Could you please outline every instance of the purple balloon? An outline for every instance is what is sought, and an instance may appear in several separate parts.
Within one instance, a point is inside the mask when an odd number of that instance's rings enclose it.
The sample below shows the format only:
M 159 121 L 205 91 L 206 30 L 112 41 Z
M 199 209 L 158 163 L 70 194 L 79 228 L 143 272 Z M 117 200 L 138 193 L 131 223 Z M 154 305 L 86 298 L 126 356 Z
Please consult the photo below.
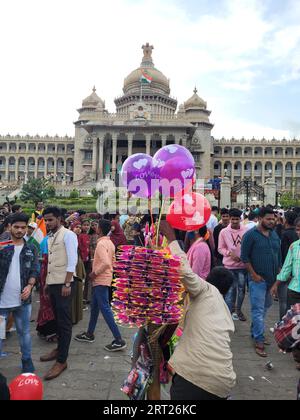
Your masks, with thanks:
M 162 186 L 165 182 L 166 188 L 162 187 L 160 189 L 163 195 L 172 197 L 178 192 L 182 191 L 186 186 L 192 182 L 195 172 L 195 161 L 190 151 L 181 145 L 173 144 L 171 145 L 165 146 L 156 153 L 153 158 L 153 167 L 157 177 L 159 177 Z M 167 185 L 171 185 L 171 188 L 167 188 Z M 167 193 L 169 189 L 170 193 Z
M 150 198 L 154 194 L 155 190 L 155 183 L 151 181 L 156 176 L 153 170 L 153 160 L 151 156 L 142 153 L 138 153 L 131 156 L 127 158 L 122 167 L 121 172 L 121 181 L 123 186 L 127 188 L 129 192 L 138 197 L 143 198 Z

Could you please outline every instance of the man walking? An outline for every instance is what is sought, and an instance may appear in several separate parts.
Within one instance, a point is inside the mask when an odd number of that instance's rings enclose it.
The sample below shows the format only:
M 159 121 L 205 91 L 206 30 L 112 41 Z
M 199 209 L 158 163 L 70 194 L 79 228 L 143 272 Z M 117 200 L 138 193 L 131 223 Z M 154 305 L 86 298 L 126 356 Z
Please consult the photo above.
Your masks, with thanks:
M 107 220 L 100 220 L 98 230 L 99 238 L 93 262 L 93 270 L 90 276 L 93 289 L 92 294 L 91 313 L 88 331 L 76 336 L 75 340 L 82 342 L 88 342 L 93 343 L 95 339 L 94 335 L 100 311 L 101 311 L 106 322 L 114 337 L 113 343 L 105 346 L 105 349 L 113 352 L 125 349 L 126 347 L 126 342 L 122 339 L 121 334 L 115 322 L 109 302 L 109 296 L 113 275 L 113 264 L 115 256 L 115 247 L 108 235 L 111 229 L 111 222 Z
M 215 228 L 213 232 L 213 236 L 215 245 L 216 266 L 222 266 L 223 264 L 223 255 L 222 255 L 218 252 L 219 240 L 220 232 L 228 226 L 230 222 L 229 210 L 227 208 L 223 208 L 222 210 L 221 208 L 221 223 L 218 224 Z
M 227 304 L 234 320 L 247 321 L 242 311 L 242 306 L 245 298 L 246 280 L 246 273 L 245 265 L 241 260 L 241 245 L 243 236 L 247 231 L 246 227 L 241 225 L 241 218 L 242 212 L 238 209 L 232 209 L 229 211 L 230 221 L 230 225 L 221 231 L 219 238 L 218 252 L 223 256 L 223 263 L 224 267 L 231 271 L 234 276 L 234 282 L 225 298 Z M 236 295 L 237 297 L 237 304 L 236 313 L 235 311 Z
M 280 240 L 278 236 L 274 231 L 276 221 L 274 211 L 270 208 L 266 207 L 261 209 L 259 215 L 259 222 L 258 226 L 252 229 L 245 234 L 242 241 L 241 260 L 245 263 L 246 268 L 250 275 L 249 285 L 252 321 L 252 336 L 255 342 L 255 349 L 257 354 L 262 357 L 267 357 L 264 347 L 267 343 L 265 339 L 265 320 L 268 309 L 272 306 L 272 299 L 270 290 L 273 285 L 280 270 L 281 264 L 281 255 Z
M 40 358 L 42 362 L 52 361 L 56 360 L 56 362 L 43 379 L 47 380 L 51 380 L 59 376 L 67 367 L 67 361 L 72 332 L 72 319 L 71 314 L 72 300 L 73 278 L 75 272 L 78 259 L 78 243 L 76 234 L 61 225 L 61 213 L 59 208 L 55 207 L 48 207 L 43 214 L 48 233 L 48 271 L 46 281 L 47 288 L 49 293 L 57 325 L 58 347 L 49 354 Z
M 39 263 L 37 250 L 32 244 L 28 244 L 24 239 L 26 232 L 29 218 L 24 214 L 17 213 L 10 218 L 11 228 L 10 227 L 11 234 L 12 246 L 7 247 L 0 250 L 0 315 L 7 319 L 10 313 L 13 314 L 20 345 L 22 357 L 22 373 L 33 373 L 35 369 L 32 361 L 31 350 L 30 320 L 31 314 L 31 294 L 39 273 Z
M 297 213 L 293 211 L 290 211 L 285 214 L 285 221 L 284 230 L 282 234 L 281 243 L 282 263 L 284 263 L 288 254 L 291 245 L 299 239 L 298 234 L 297 236 L 296 230 L 295 223 L 298 217 Z M 288 292 L 288 281 L 278 283 L 277 293 L 276 297 L 278 297 L 279 303 L 279 316 L 281 320 L 286 313 L 288 308 L 287 306 Z
M 286 258 L 282 269 L 280 273 L 277 277 L 277 281 L 273 286 L 271 290 L 271 294 L 275 297 L 279 294 L 279 290 L 278 290 L 281 285 L 288 287 L 287 294 L 287 311 L 292 306 L 296 304 L 300 303 L 300 240 L 299 240 L 291 244 L 288 254 Z M 296 368 L 300 371 L 300 346 L 299 344 L 294 348 L 293 353 L 294 359 L 296 363 Z M 298 238 L 300 238 L 300 217 L 295 222 L 296 226 L 296 230 Z M 288 285 L 288 280 L 290 282 Z

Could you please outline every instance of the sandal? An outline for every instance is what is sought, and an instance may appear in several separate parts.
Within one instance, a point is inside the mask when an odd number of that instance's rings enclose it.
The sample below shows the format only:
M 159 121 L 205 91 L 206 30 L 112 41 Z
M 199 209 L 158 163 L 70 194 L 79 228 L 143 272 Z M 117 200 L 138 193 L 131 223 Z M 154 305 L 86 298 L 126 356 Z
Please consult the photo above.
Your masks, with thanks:
M 267 357 L 267 353 L 265 352 L 264 345 L 260 343 L 257 343 L 256 342 L 255 347 L 256 354 L 260 356 L 261 357 L 265 358 Z

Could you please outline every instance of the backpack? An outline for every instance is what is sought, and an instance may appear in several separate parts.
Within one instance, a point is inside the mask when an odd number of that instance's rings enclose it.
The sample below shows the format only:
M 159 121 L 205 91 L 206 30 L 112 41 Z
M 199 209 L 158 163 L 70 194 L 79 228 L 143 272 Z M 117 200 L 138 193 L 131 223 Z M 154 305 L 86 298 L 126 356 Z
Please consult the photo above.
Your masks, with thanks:
M 292 352 L 300 343 L 300 303 L 299 303 L 291 307 L 291 308 L 283 318 L 280 322 L 275 325 L 274 336 L 278 346 L 282 350 L 288 352 Z

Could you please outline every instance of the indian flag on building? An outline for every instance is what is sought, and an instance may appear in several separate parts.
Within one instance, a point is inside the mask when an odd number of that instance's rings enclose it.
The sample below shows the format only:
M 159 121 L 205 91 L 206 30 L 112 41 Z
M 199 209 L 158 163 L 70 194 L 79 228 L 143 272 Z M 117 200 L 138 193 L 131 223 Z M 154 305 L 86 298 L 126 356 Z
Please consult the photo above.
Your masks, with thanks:
M 145 70 L 142 70 L 142 75 L 140 79 L 141 83 L 146 83 L 151 84 L 151 83 L 153 79 Z
M 43 240 L 47 235 L 46 225 L 44 219 L 38 219 L 37 222 L 37 227 L 34 231 L 30 238 L 29 237 L 29 242 L 36 246 L 38 249 L 39 250 L 40 249 L 40 245 Z

